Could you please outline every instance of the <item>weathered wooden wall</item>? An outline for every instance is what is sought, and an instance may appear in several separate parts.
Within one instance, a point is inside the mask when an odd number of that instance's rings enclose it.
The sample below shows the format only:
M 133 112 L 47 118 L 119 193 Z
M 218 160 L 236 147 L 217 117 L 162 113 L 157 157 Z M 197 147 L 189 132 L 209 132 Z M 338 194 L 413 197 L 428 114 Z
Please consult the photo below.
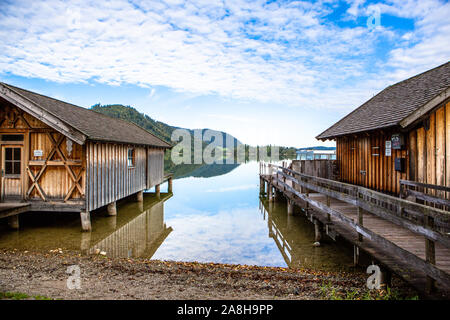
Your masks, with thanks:
M 391 149 L 391 156 L 386 156 L 385 151 L 385 142 L 391 140 L 391 135 L 399 132 L 381 131 L 371 132 L 370 135 L 346 136 L 337 139 L 337 159 L 341 181 L 359 185 L 376 190 L 397 194 L 400 189 L 400 179 L 407 179 L 408 175 L 408 165 L 407 152 L 406 148 L 402 150 Z M 394 162 L 396 157 L 401 158 L 405 158 L 405 172 L 402 173 L 394 170 L 395 164 Z M 408 143 L 406 135 L 406 144 Z
M 423 126 L 409 132 L 409 155 L 410 159 L 409 168 L 409 180 L 417 181 L 423 183 L 445 186 L 450 186 L 450 102 L 441 106 L 429 115 L 429 125 L 427 129 Z M 445 195 L 443 191 L 429 191 L 434 195 L 441 197 L 450 196 L 450 195 Z
M 152 148 L 148 148 L 148 165 L 147 186 L 147 190 L 158 184 L 162 183 L 164 176 L 164 150 L 160 149 Z
M 30 148 L 28 156 L 26 159 L 28 164 L 27 167 L 33 174 L 36 177 L 45 165 L 46 166 L 38 182 L 40 187 L 48 200 L 59 200 L 80 199 L 84 197 L 76 187 L 71 190 L 74 184 L 74 181 L 71 176 L 76 177 L 81 174 L 81 178 L 79 184 L 83 193 L 85 189 L 85 176 L 83 160 L 83 147 L 74 142 L 69 142 L 71 144 L 70 153 L 68 150 L 68 138 L 54 131 L 52 132 L 30 132 L 29 138 L 30 144 Z M 43 199 L 36 188 L 33 189 L 28 198 L 33 199 Z M 41 157 L 34 157 L 34 150 L 42 150 L 43 154 Z M 51 141 L 61 142 L 58 146 L 58 151 L 56 151 L 55 146 Z M 31 177 L 27 177 L 29 181 L 30 186 L 32 182 Z M 65 197 L 72 191 L 68 199 Z M 67 171 L 72 169 L 72 172 Z
M 292 160 L 292 170 L 309 175 L 333 180 L 336 178 L 335 173 L 335 164 L 336 160 L 322 160 L 316 159 L 318 160 Z
M 146 173 L 147 149 L 144 147 L 139 147 L 122 144 L 87 142 L 87 195 L 87 204 L 88 210 L 93 210 L 101 207 L 125 197 L 146 189 Z M 134 148 L 135 152 L 135 162 L 133 167 L 128 167 L 127 158 L 129 148 Z
M 421 125 L 404 134 L 405 142 L 405 147 L 402 151 L 391 149 L 391 156 L 385 156 L 385 141 L 391 140 L 391 134 L 400 132 L 397 130 L 387 130 L 370 132 L 357 135 L 340 137 L 336 139 L 338 165 L 341 181 L 359 185 L 376 190 L 396 194 L 400 193 L 400 179 L 409 180 L 432 184 L 450 186 L 450 102 L 445 105 L 441 106 L 429 115 L 429 129 L 427 130 Z M 395 162 L 396 157 L 405 158 L 405 172 L 395 172 Z
M 16 143 L 23 147 L 22 156 L 22 166 L 20 183 L 22 184 L 20 189 L 21 197 L 27 200 L 70 200 L 83 198 L 85 187 L 85 176 L 83 164 L 83 147 L 74 142 L 68 141 L 68 139 L 42 122 L 5 101 L 0 100 L 0 133 L 15 134 L 24 134 L 24 141 Z M 42 156 L 34 157 L 34 150 L 42 150 Z M 74 184 L 74 180 L 80 175 L 80 179 L 78 180 L 79 188 Z M 8 180 L 8 183 L 18 183 L 19 180 L 16 181 Z M 71 147 L 71 152 L 68 151 L 68 142 Z M 33 180 L 38 177 L 37 181 L 33 186 Z M 12 186 L 3 186 L 12 190 Z

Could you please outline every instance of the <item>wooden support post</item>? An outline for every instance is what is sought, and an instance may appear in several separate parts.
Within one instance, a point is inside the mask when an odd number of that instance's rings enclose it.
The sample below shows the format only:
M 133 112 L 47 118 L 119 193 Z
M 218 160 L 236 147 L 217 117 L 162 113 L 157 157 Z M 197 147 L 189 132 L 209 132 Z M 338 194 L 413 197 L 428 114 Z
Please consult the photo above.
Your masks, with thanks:
M 363 226 L 363 209 L 362 209 L 359 207 L 357 207 L 357 212 L 358 224 L 361 226 Z M 362 242 L 363 241 L 363 237 L 362 234 L 358 233 L 358 241 Z
M 274 198 L 273 200 L 273 186 L 270 184 L 268 184 L 268 198 L 269 202 L 273 202 Z
M 136 193 L 136 201 L 141 202 L 143 202 L 143 191 L 140 191 Z
M 159 184 L 155 186 L 155 192 L 157 199 L 160 199 L 160 186 Z
M 107 212 L 109 216 L 113 216 L 117 215 L 116 203 L 115 201 L 107 205 Z
M 314 220 L 315 238 L 314 246 L 320 246 L 320 242 L 322 238 L 322 226 L 319 220 L 315 219 Z
M 91 225 L 90 212 L 88 211 L 81 211 L 80 214 L 82 231 L 91 231 L 92 229 Z
M 329 207 L 330 209 L 331 205 L 331 200 L 330 196 L 327 195 L 326 198 L 326 203 L 327 207 Z M 327 214 L 327 219 L 330 223 L 331 219 L 331 216 L 328 212 Z
M 8 225 L 10 229 L 14 229 L 15 230 L 19 229 L 19 215 L 17 214 L 13 215 L 8 217 Z
M 274 194 L 273 192 L 274 201 L 276 202 L 280 201 L 282 197 L 282 193 L 276 188 L 274 188 Z
M 172 193 L 173 191 L 173 179 L 171 176 L 168 180 L 168 193 Z
M 426 261 L 434 265 L 436 264 L 435 251 L 435 242 L 426 238 L 425 240 L 426 244 L 425 250 L 426 256 Z M 434 279 L 428 276 L 427 277 L 426 293 L 432 293 L 436 291 L 436 283 Z M 429 229 L 433 229 L 434 227 L 434 221 L 433 217 L 429 216 L 424 216 L 426 225 Z
M 265 190 L 264 191 L 265 187 L 264 185 L 265 183 L 263 179 L 263 178 L 260 178 L 260 194 L 263 195 Z
M 292 216 L 294 212 L 294 202 L 291 200 L 287 200 L 287 211 L 288 215 Z
M 353 246 L 354 248 L 354 266 L 357 266 L 359 263 L 359 247 L 355 245 Z
M 308 214 L 309 210 L 309 202 L 305 201 L 305 207 L 304 209 L 307 214 Z M 310 191 L 306 190 L 306 196 L 309 197 L 309 192 Z

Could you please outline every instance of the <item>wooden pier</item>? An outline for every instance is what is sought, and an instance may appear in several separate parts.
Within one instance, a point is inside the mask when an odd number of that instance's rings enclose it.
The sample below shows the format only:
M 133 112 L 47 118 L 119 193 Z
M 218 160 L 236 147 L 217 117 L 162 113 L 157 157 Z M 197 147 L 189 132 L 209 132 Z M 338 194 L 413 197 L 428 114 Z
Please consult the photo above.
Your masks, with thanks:
M 381 267 L 387 280 L 392 272 L 407 281 L 427 298 L 450 298 L 450 212 L 430 206 L 417 203 L 358 186 L 296 172 L 289 168 L 272 164 L 260 163 L 261 193 L 267 195 L 269 201 L 277 201 L 282 198 L 287 200 L 288 207 L 287 214 L 293 214 L 295 206 L 302 207 L 302 211 L 315 226 L 316 234 L 315 245 L 320 245 L 320 240 L 325 234 L 333 238 L 339 235 L 354 245 L 354 259 L 357 264 L 360 251 L 366 252 Z

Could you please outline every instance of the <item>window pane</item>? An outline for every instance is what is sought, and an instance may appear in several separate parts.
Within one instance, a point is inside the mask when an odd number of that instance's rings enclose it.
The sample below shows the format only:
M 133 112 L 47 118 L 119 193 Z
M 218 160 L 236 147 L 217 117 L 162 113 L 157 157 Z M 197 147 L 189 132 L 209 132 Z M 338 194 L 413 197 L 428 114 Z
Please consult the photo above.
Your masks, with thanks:
M 12 156 L 13 152 L 12 148 L 5 148 L 5 160 L 12 160 Z
M 134 149 L 128 149 L 128 166 L 130 167 L 134 166 Z
M 20 150 L 21 152 L 20 148 L 14 148 L 14 160 L 19 160 L 20 162 L 21 158 L 21 154 Z
M 14 162 L 14 164 L 13 169 L 14 169 L 13 173 L 16 174 L 20 174 L 20 164 L 22 163 L 18 162 Z
M 5 161 L 5 174 L 11 174 L 13 173 L 12 168 L 12 162 L 8 161 Z

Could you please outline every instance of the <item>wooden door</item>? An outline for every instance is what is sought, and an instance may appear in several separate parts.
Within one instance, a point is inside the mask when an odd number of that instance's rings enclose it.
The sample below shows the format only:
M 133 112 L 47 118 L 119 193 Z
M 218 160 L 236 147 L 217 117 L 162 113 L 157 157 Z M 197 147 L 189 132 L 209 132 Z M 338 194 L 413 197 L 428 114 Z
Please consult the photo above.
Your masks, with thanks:
M 368 139 L 367 137 L 363 137 L 358 140 L 358 158 L 359 172 L 357 173 L 359 178 L 358 180 L 358 184 L 365 187 L 368 185 L 366 183 L 367 179 L 367 165 L 368 147 L 367 149 L 368 143 Z
M 22 172 L 23 168 L 22 164 L 23 156 L 23 146 L 19 145 L 2 145 L 1 150 L 1 201 L 18 201 L 22 199 Z

